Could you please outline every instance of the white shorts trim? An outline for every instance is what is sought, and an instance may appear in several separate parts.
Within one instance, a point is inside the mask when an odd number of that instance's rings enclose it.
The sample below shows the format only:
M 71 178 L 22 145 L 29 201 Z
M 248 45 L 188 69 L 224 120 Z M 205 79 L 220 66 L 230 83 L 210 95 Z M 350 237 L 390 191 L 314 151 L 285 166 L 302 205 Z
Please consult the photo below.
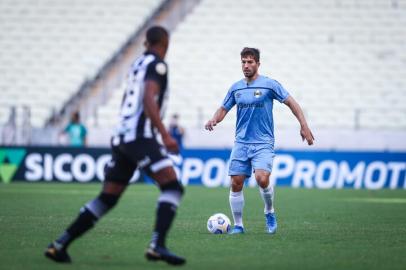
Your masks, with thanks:
M 171 167 L 173 166 L 173 162 L 169 158 L 165 158 L 155 163 L 150 166 L 151 171 L 155 173 L 162 169 L 167 167 Z

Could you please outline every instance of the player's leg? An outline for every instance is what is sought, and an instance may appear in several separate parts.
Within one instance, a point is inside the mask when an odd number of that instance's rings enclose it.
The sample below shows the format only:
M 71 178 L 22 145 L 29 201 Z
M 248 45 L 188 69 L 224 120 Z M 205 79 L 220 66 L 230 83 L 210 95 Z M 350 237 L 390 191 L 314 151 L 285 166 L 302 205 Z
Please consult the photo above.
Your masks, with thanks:
M 244 183 L 245 179 L 251 175 L 251 166 L 247 154 L 248 150 L 248 146 L 240 143 L 236 143 L 232 151 L 230 158 L 229 174 L 231 177 L 231 185 L 229 197 L 230 208 L 231 210 L 234 222 L 234 227 L 230 233 L 233 234 L 237 234 L 244 233 L 243 218 L 244 199 L 243 188 Z
M 184 191 L 182 186 L 178 180 L 175 171 L 171 165 L 167 167 L 163 168 L 156 172 L 151 171 L 149 174 L 157 183 L 161 191 L 157 201 L 156 219 L 152 239 L 145 255 L 148 260 L 163 260 L 170 264 L 176 265 L 180 265 L 186 262 L 185 258 L 183 258 L 172 253 L 166 248 L 166 238 L 174 219 Z M 167 158 L 154 164 L 166 164 Z M 154 168 L 153 164 L 150 168 Z
M 270 176 L 270 172 L 260 169 L 256 169 L 255 172 L 255 176 L 259 189 L 261 196 L 264 202 L 264 214 L 271 213 L 275 212 L 274 211 L 273 204 L 273 198 L 274 194 L 272 185 L 271 185 L 269 180 Z
M 244 181 L 246 177 L 245 175 L 235 175 L 231 177 L 231 187 L 229 197 L 229 202 L 234 222 L 234 227 L 230 233 L 235 234 L 244 233 L 243 216 L 244 202 L 245 204 L 243 190 Z
M 105 182 L 101 193 L 97 197 L 90 201 L 81 208 L 78 216 L 66 230 L 52 243 L 48 247 L 45 253 L 46 256 L 51 259 L 58 262 L 72 262 L 67 252 L 67 249 L 71 243 L 93 227 L 99 219 L 115 206 L 122 193 L 125 189 L 126 185 L 121 185 L 110 182 Z
M 274 154 L 273 149 L 268 145 L 264 145 L 262 146 L 257 146 L 256 152 L 252 160 L 255 173 L 255 177 L 259 188 L 260 194 L 264 202 L 264 212 L 266 224 L 266 229 L 268 233 L 273 234 L 276 232 L 277 226 L 276 217 L 274 209 L 274 190 L 273 186 L 270 182 L 270 177 L 272 169 L 273 160 Z
M 269 180 L 270 174 L 269 172 L 261 169 L 255 169 L 255 176 L 258 184 L 261 196 L 264 202 L 264 212 L 266 223 L 266 229 L 268 233 L 272 234 L 276 233 L 277 226 L 276 215 L 274 209 L 274 190 L 272 185 L 271 185 Z
M 113 153 L 113 158 L 114 162 L 110 163 L 106 166 L 105 177 L 105 181 L 103 185 L 102 190 L 98 196 L 84 205 L 80 210 L 79 214 L 69 227 L 53 242 L 50 244 L 45 252 L 45 256 L 57 262 L 67 263 L 71 261 L 70 257 L 66 251 L 71 243 L 93 227 L 97 221 L 116 205 L 120 197 L 126 188 L 135 166 L 122 159 L 119 155 Z
M 176 214 L 177 208 L 180 203 L 184 191 L 180 182 L 178 181 L 177 176 L 173 167 L 173 162 L 167 157 L 165 148 L 158 143 L 155 139 L 141 139 L 137 141 L 139 154 L 141 155 L 138 156 L 140 167 L 142 169 L 152 178 L 153 178 L 159 187 L 161 192 L 157 200 L 156 217 L 152 239 L 145 255 L 148 260 L 163 260 L 170 264 L 179 265 L 184 264 L 186 260 L 172 253 L 166 248 L 165 241 Z

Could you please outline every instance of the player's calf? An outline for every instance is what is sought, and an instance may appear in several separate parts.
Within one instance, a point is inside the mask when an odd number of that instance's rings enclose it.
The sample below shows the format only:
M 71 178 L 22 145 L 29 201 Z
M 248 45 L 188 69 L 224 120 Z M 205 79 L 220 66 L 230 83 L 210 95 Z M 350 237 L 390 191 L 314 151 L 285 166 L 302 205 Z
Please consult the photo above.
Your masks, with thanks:
M 73 222 L 59 238 L 49 245 L 44 255 L 57 262 L 70 262 L 70 258 L 66 251 L 70 244 L 76 239 L 92 228 L 97 221 L 111 209 L 117 204 L 119 197 L 118 195 L 109 194 L 105 193 L 101 193 L 98 197 L 93 200 L 89 202 L 83 207 L 82 207 L 78 216 Z
M 175 217 L 177 208 L 183 195 L 184 190 L 181 184 L 176 179 L 164 185 L 160 186 L 161 193 L 158 199 L 158 205 L 156 215 L 156 219 L 154 231 L 149 247 L 145 255 L 147 259 L 151 261 L 162 260 L 173 265 L 180 265 L 185 263 L 185 259 L 170 252 L 166 247 L 165 242 L 167 234 Z
M 152 238 L 151 243 L 154 247 L 156 246 L 161 247 L 165 247 L 166 236 L 172 224 L 176 214 L 177 208 L 183 195 L 184 190 L 181 184 L 176 180 L 174 180 L 160 187 L 161 189 L 161 193 L 158 199 L 158 205 L 156 215 L 156 219 L 154 231 Z

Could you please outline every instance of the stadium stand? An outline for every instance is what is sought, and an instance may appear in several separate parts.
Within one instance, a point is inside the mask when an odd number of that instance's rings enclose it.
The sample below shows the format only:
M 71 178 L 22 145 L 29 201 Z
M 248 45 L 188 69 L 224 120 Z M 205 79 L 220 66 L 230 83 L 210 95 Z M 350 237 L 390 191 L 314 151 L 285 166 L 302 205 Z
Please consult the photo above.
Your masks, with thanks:
M 199 108 L 205 120 L 210 117 L 232 83 L 241 78 L 239 62 L 239 53 L 244 46 L 259 47 L 262 53 L 261 73 L 270 75 L 280 81 L 302 105 L 313 127 L 322 128 L 389 128 L 406 129 L 406 1 L 376 0 L 372 1 L 342 0 L 304 0 L 300 1 L 288 0 L 263 1 L 259 0 L 242 2 L 207 0 L 201 2 L 173 34 L 173 44 L 168 57 L 171 67 L 173 97 L 169 106 L 170 112 L 176 111 L 180 113 L 186 126 L 195 127 Z M 297 123 L 286 108 L 276 105 L 275 110 L 276 125 L 283 128 L 296 127 Z M 230 127 L 234 125 L 234 118 L 230 117 L 224 123 Z
M 119 0 L 115 1 L 105 0 L 68 1 L 64 0 L 55 1 L 43 0 L 34 1 L 16 0 L 1 0 L 0 5 L 0 72 L 2 78 L 0 82 L 0 90 L 2 97 L 0 101 L 0 123 L 7 121 L 9 108 L 13 106 L 20 106 L 25 105 L 31 107 L 31 124 L 35 127 L 42 127 L 50 116 L 53 110 L 59 110 L 67 100 L 73 96 L 85 80 L 93 77 L 98 71 L 136 30 L 161 3 L 161 0 Z
M 79 92 L 75 93 L 86 78 L 91 78 L 103 68 L 103 64 L 125 44 L 129 35 L 133 35 L 138 25 L 145 24 L 149 13 L 164 2 L 194 2 L 196 6 L 182 15 L 171 35 L 172 41 L 167 60 L 170 68 L 170 98 L 166 115 L 180 114 L 181 124 L 187 129 L 186 146 L 230 146 L 233 140 L 234 112 L 229 115 L 217 130 L 215 142 L 202 131 L 203 124 L 220 104 L 230 85 L 241 77 L 239 53 L 244 46 L 258 47 L 261 51 L 261 73 L 269 75 L 282 83 L 301 104 L 310 124 L 319 135 L 330 134 L 319 140 L 326 149 L 345 148 L 366 149 L 375 143 L 365 138 L 372 133 L 396 139 L 379 139 L 379 149 L 398 148 L 387 146 L 404 138 L 406 127 L 406 0 L 262 0 L 242 1 L 222 0 L 136 1 L 122 0 L 114 2 L 108 0 L 70 1 L 55 2 L 43 0 L 30 3 L 7 0 L 0 2 L 1 17 L 0 70 L 4 79 L 0 80 L 0 88 L 6 98 L 1 100 L 0 123 L 7 121 L 6 108 L 11 105 L 26 104 L 32 108 L 32 124 L 43 125 L 53 107 L 59 110 L 71 96 L 81 97 Z M 95 115 L 85 113 L 87 123 L 90 128 L 90 141 L 97 145 L 105 145 L 116 121 L 124 85 L 125 68 L 119 67 L 121 74 L 102 87 L 110 89 L 93 100 L 97 107 Z M 276 103 L 274 111 L 276 131 L 282 139 L 297 136 L 297 122 L 286 107 Z M 336 142 L 338 137 L 349 138 L 358 133 L 358 139 Z M 301 147 L 291 141 L 281 146 Z M 86 105 L 82 105 L 81 111 L 87 111 Z M 142 50 L 142 42 L 137 39 L 138 45 Z

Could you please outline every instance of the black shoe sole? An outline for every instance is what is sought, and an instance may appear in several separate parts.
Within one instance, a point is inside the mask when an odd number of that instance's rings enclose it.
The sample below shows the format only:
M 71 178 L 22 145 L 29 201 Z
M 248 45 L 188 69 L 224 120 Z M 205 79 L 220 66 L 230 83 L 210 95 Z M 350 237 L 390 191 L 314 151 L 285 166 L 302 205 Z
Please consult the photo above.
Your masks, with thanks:
M 145 255 L 146 259 L 150 261 L 156 261 L 154 262 L 161 260 L 167 262 L 168 264 L 175 265 L 181 265 L 185 264 L 186 260 L 178 258 L 166 256 L 162 256 L 162 255 L 157 253 L 155 254 L 148 252 L 146 252 Z
M 55 257 L 52 253 L 47 250 L 44 254 L 46 258 L 47 258 L 55 262 L 60 263 L 64 263 L 68 264 L 71 263 L 71 259 L 70 258 L 62 259 Z

